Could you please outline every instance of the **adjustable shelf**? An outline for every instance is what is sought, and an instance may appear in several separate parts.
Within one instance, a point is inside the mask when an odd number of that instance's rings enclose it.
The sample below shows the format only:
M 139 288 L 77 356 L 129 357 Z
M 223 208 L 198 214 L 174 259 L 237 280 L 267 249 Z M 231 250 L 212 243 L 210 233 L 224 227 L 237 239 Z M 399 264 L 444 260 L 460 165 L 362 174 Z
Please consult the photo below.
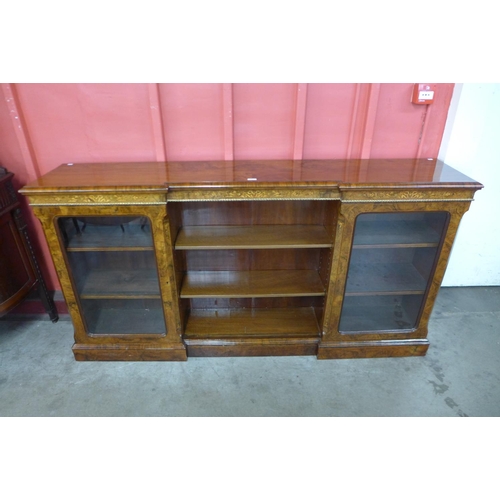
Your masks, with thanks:
M 382 331 L 395 331 L 410 330 L 415 327 L 417 317 L 421 301 L 421 296 L 400 294 L 397 295 L 346 296 L 344 301 L 339 328 L 340 332 L 351 332 Z
M 95 269 L 88 272 L 82 285 L 80 291 L 81 298 L 85 300 L 92 299 L 160 299 L 160 295 L 156 270 L 147 269 L 109 270 Z
M 181 229 L 177 238 L 175 246 L 175 250 L 240 249 L 268 249 L 291 248 L 328 248 L 332 246 L 331 239 L 323 226 L 315 225 L 248 225 L 244 226 L 186 226 Z
M 165 320 L 160 299 L 150 300 L 144 298 L 133 300 L 129 297 L 123 300 L 94 297 L 100 300 L 87 300 L 82 297 L 82 305 L 88 325 L 89 333 L 96 335 L 103 335 L 166 334 Z
M 419 294 L 424 294 L 427 285 L 427 281 L 411 263 L 373 263 L 368 262 L 362 263 L 350 264 L 345 296 L 364 295 Z
M 315 313 L 312 307 L 286 309 L 282 308 L 270 309 L 236 309 L 196 310 L 192 311 L 187 322 L 185 333 L 186 339 L 234 338 L 239 337 L 260 338 L 285 336 L 290 337 L 318 337 L 320 330 Z
M 181 289 L 180 298 L 188 298 L 229 297 L 233 298 L 244 297 L 288 297 L 311 296 L 325 296 L 325 288 L 317 271 L 312 270 L 295 270 L 279 271 L 266 271 L 187 271 Z
M 364 221 L 357 222 L 357 231 L 353 243 L 353 248 L 376 248 L 419 247 L 437 247 L 440 241 L 440 234 L 430 226 L 424 222 L 418 221 L 376 221 L 372 222 Z
M 87 224 L 82 231 L 83 225 L 75 217 L 75 221 L 71 224 L 66 219 L 64 234 L 66 238 L 66 252 L 117 251 L 154 251 L 149 225 L 143 225 L 139 223 L 108 225 Z M 75 224 L 79 225 L 77 232 Z

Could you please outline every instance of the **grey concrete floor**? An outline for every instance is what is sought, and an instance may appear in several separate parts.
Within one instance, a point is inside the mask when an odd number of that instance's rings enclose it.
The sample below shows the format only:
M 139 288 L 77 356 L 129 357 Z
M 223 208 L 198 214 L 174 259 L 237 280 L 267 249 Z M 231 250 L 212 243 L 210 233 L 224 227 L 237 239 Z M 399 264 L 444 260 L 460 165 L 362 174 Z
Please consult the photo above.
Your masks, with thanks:
M 443 288 L 440 292 L 429 326 L 430 349 L 425 357 L 317 361 L 316 357 L 191 358 L 186 362 L 76 362 L 72 356 L 73 332 L 72 323 L 64 317 L 55 325 L 47 319 L 34 321 L 12 320 L 8 315 L 0 321 L 0 416 L 368 416 L 500 416 L 500 287 L 475 287 L 471 288 Z

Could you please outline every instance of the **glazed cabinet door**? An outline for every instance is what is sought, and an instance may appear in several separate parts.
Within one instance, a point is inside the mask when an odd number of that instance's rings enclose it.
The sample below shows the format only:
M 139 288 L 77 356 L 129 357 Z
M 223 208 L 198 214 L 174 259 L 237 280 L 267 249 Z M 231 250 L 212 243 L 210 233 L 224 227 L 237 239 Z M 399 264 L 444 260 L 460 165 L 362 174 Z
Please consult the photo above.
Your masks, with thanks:
M 172 259 L 172 250 L 169 236 L 166 204 L 157 202 L 138 206 L 124 204 L 120 206 L 104 205 L 60 207 L 46 206 L 35 207 L 35 213 L 41 221 L 75 329 L 74 355 L 77 360 L 187 360 L 186 350 L 181 338 L 180 323 L 174 287 L 175 280 Z
M 343 302 L 340 316 L 339 329 L 340 334 L 353 334 L 373 332 L 406 332 L 415 330 L 423 309 L 448 223 L 449 213 L 442 211 L 434 212 L 361 213 L 356 219 Z
M 438 198 L 442 193 L 425 193 L 429 200 L 425 201 L 355 202 L 343 204 L 339 215 L 322 337 L 318 350 L 318 359 L 363 357 L 424 356 L 430 344 L 427 338 L 429 320 L 445 271 L 459 224 L 470 204 L 468 200 L 434 201 L 432 197 Z
M 163 312 L 156 261 L 151 230 L 151 223 L 147 217 L 122 216 L 106 217 L 60 217 L 57 222 L 70 272 L 81 311 L 87 334 L 94 335 L 166 334 L 166 324 Z

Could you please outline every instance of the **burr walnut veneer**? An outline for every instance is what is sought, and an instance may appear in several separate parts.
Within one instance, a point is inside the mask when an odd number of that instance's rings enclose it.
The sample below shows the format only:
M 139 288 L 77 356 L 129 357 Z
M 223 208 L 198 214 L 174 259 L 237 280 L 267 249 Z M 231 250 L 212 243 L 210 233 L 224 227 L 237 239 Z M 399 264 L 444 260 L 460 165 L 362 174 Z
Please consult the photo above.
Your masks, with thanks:
M 80 164 L 62 165 L 23 189 L 43 227 L 75 329 L 74 354 L 77 360 L 185 360 L 189 356 L 315 355 L 320 358 L 374 357 L 424 355 L 428 348 L 427 326 L 460 220 L 481 185 L 441 162 L 427 159 L 393 160 L 212 161 L 196 162 Z

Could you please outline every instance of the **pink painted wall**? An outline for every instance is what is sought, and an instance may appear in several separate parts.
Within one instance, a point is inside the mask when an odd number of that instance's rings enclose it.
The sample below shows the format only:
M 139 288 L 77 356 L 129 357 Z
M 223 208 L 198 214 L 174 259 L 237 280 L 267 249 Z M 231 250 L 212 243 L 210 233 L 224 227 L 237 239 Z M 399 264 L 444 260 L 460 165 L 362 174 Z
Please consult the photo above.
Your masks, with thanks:
M 73 162 L 264 159 L 436 157 L 440 146 L 454 84 L 437 84 L 436 100 L 430 107 L 410 104 L 412 84 L 241 84 L 0 84 L 0 163 L 15 173 L 18 187 L 53 169 L 62 163 Z M 26 210 L 34 228 L 33 235 L 51 287 L 57 290 L 59 286 L 39 224 Z

